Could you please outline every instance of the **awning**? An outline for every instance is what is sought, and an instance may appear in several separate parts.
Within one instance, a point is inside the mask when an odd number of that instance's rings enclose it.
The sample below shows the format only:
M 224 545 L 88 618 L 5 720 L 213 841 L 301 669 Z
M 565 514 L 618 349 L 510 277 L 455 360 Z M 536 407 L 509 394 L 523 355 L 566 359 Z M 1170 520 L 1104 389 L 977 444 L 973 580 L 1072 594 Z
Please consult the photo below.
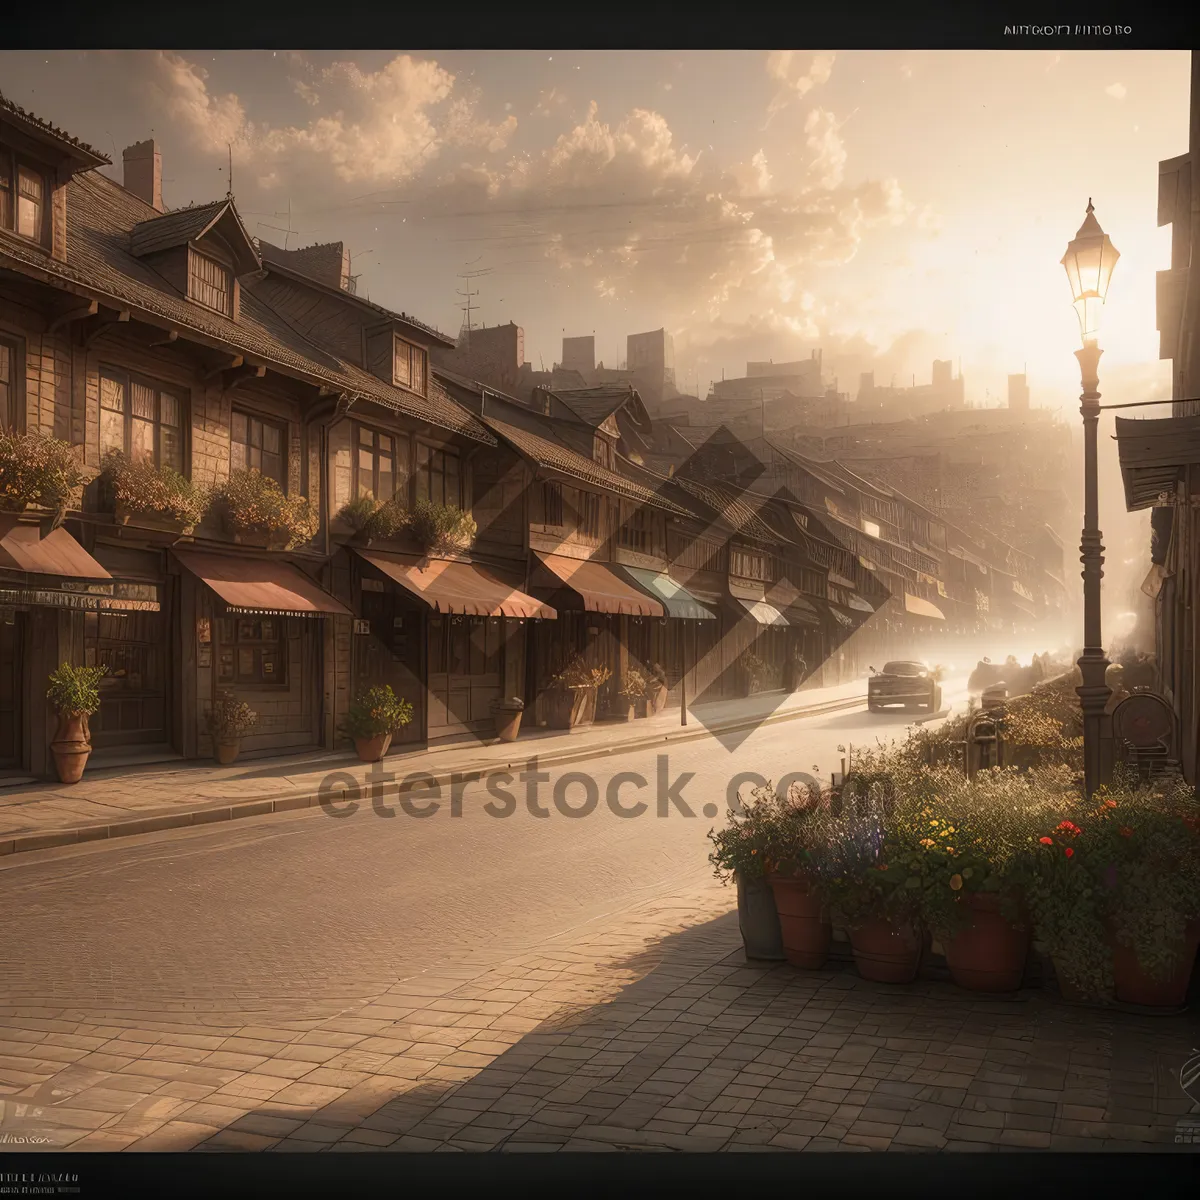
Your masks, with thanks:
M 679 619 L 698 619 L 703 620 L 716 619 L 715 615 L 687 590 L 667 573 L 622 565 L 622 570 L 639 586 L 650 592 L 653 597 L 661 602 L 669 617 Z
M 663 604 L 649 596 L 617 573 L 610 565 L 595 561 L 550 554 L 537 554 L 534 582 L 538 588 L 554 592 L 570 589 L 578 599 L 578 604 L 556 600 L 557 606 L 579 608 L 592 612 L 662 618 L 665 614 Z
M 782 610 L 790 625 L 803 626 L 819 626 L 821 622 L 819 612 L 812 602 L 800 595 Z
M 869 615 L 874 613 L 875 609 L 866 600 L 854 593 L 848 597 L 848 604 L 851 609 Z
M 39 524 L 20 521 L 14 514 L 0 515 L 0 568 L 18 572 L 79 580 L 106 581 L 113 577 L 61 526 L 42 537 Z
M 761 582 L 742 581 L 730 579 L 728 585 L 730 595 L 758 624 L 766 626 L 786 627 L 790 624 L 783 615 L 773 604 L 766 601 L 766 584 Z M 787 594 L 786 588 L 782 594 Z
M 435 612 L 490 617 L 555 619 L 555 609 L 535 599 L 478 564 L 456 561 L 423 559 L 414 556 L 384 553 L 355 549 L 359 557 L 424 602 Z
M 909 614 L 941 621 L 945 621 L 945 616 L 937 606 L 921 598 L 905 593 L 904 600 L 905 609 Z
M 174 550 L 175 557 L 185 568 L 212 589 L 224 603 L 228 612 L 236 613 L 302 617 L 318 617 L 328 615 L 353 616 L 347 608 L 321 588 L 296 566 L 286 562 L 230 556 L 201 552 Z

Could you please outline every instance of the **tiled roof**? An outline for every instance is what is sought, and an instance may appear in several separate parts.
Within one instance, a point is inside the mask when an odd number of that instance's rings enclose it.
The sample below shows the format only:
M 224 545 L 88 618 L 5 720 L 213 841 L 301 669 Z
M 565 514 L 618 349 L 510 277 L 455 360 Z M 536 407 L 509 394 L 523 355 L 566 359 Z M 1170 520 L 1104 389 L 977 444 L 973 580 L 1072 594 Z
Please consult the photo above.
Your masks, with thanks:
M 68 185 L 68 262 L 56 261 L 37 248 L 8 240 L 0 248 L 0 261 L 19 263 L 24 272 L 48 276 L 194 334 L 266 365 L 340 391 L 357 394 L 406 415 L 488 444 L 494 440 L 476 419 L 431 384 L 427 398 L 393 386 L 312 343 L 256 296 L 253 279 L 243 281 L 239 320 L 234 320 L 186 300 L 147 264 L 129 251 L 129 235 L 135 226 L 158 215 L 151 206 L 93 170 L 73 178 Z
M 783 543 L 791 541 L 774 530 L 756 511 L 754 506 L 737 491 L 724 485 L 708 482 L 702 483 L 686 476 L 677 476 L 673 480 L 687 492 L 717 514 L 728 524 L 739 532 L 760 541 L 771 543 Z
M 666 497 L 623 476 L 546 437 L 485 415 L 482 419 L 486 425 L 500 435 L 522 454 L 542 466 L 577 478 L 640 503 L 653 505 L 679 516 L 692 515 Z
M 355 293 L 344 291 L 312 276 L 295 265 L 291 252 L 259 239 L 257 243 L 258 250 L 264 262 L 284 274 L 302 279 L 306 284 L 335 294 L 365 309 L 373 311 L 389 320 L 402 322 L 428 335 L 432 340 L 439 341 L 447 347 L 456 346 L 455 339 L 422 321 L 405 313 L 398 313 Z
M 226 199 L 200 205 L 192 206 L 159 214 L 137 223 L 131 231 L 130 244 L 133 253 L 138 256 L 182 245 L 203 235 L 230 206 L 230 201 Z
M 636 423 L 649 426 L 649 417 L 638 393 L 631 385 L 623 384 L 579 389 L 546 389 L 587 424 L 598 427 L 614 413 L 629 404 L 633 404 L 633 413 Z
M 49 135 L 75 152 L 79 157 L 88 161 L 87 166 L 111 165 L 111 161 L 108 157 L 82 141 L 47 121 L 23 109 L 0 93 L 0 110 L 8 113 L 25 123 L 34 126 L 44 135 Z

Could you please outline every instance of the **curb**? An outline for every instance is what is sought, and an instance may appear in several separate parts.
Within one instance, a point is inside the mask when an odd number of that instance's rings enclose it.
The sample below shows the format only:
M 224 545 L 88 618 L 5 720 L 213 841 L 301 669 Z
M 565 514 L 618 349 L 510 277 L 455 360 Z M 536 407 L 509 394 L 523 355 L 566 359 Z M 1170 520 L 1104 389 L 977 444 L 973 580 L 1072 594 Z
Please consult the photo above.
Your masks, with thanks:
M 220 804 L 180 811 L 151 812 L 138 818 L 102 825 L 85 826 L 42 833 L 19 835 L 0 841 L 0 856 L 173 829 L 196 826 L 318 806 L 319 790 L 305 789 L 233 804 Z M 865 705 L 865 696 L 828 702 L 757 719 L 747 719 L 713 727 L 680 727 L 680 731 L 645 737 L 603 747 L 568 749 L 543 757 L 532 753 L 512 762 L 465 763 L 452 769 L 423 772 L 440 787 L 475 771 L 482 773 L 504 771 L 523 766 L 536 757 L 539 767 L 564 764 L 643 750 L 664 744 L 688 742 L 787 721 L 845 711 Z M 394 782 L 381 789 L 380 798 L 400 791 Z M 344 795 L 344 789 L 332 795 Z

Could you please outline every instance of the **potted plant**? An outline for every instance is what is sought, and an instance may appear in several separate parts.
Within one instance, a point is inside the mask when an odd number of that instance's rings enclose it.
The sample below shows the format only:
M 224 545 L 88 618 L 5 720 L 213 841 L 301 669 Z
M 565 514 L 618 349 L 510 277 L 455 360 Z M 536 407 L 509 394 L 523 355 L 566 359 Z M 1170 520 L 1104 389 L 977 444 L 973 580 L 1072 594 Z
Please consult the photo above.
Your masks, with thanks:
M 228 765 L 235 761 L 240 751 L 240 741 L 257 724 L 258 714 L 228 690 L 221 690 L 205 714 L 205 727 L 212 741 L 216 760 L 220 765 Z
M 611 678 L 611 671 L 606 667 L 590 667 L 581 655 L 577 655 L 557 674 L 552 678 L 548 699 L 548 726 L 555 729 L 570 729 L 582 724 L 589 707 L 593 710 L 597 690 Z
M 65 513 L 73 496 L 91 477 L 80 460 L 79 451 L 68 443 L 34 433 L 19 434 L 0 429 L 0 511 L 20 512 L 31 506 Z
M 832 941 L 832 921 L 820 887 L 812 847 L 822 839 L 824 823 L 829 815 L 824 799 L 800 787 L 779 800 L 779 817 L 771 824 L 765 854 L 765 873 L 772 890 L 780 922 L 785 957 L 791 965 L 808 969 L 820 969 L 827 959 Z
M 649 683 L 647 704 L 648 712 L 656 714 L 665 710 L 667 704 L 669 691 L 666 671 L 661 664 L 655 663 L 652 668 Z
M 386 685 L 371 688 L 360 694 L 351 704 L 342 725 L 345 734 L 353 740 L 360 762 L 376 762 L 381 760 L 390 746 L 393 734 L 412 721 L 413 709 L 411 703 L 396 696 L 391 687 Z
M 740 662 L 742 677 L 742 691 L 745 698 L 760 690 L 767 674 L 768 668 L 766 662 L 754 652 L 747 652 L 742 655 Z
M 737 889 L 739 926 L 747 958 L 768 961 L 785 960 L 783 936 L 774 894 L 766 875 L 766 859 L 769 846 L 776 840 L 775 827 L 786 814 L 773 788 L 761 787 L 754 791 L 751 803 L 743 803 L 728 813 L 729 824 L 720 831 L 710 830 L 708 836 L 714 847 L 709 857 L 717 878 L 726 883 L 733 879 Z
M 625 672 L 618 690 L 619 701 L 614 715 L 620 720 L 631 721 L 635 718 L 638 706 L 644 699 L 647 689 L 647 680 L 638 668 L 628 667 Z
M 845 925 L 859 974 L 865 979 L 888 983 L 910 983 L 917 977 L 926 944 L 919 913 L 919 892 L 922 881 L 923 855 L 912 825 L 891 803 L 895 782 L 888 771 L 875 775 L 859 771 L 834 795 L 831 818 L 811 854 L 819 888 L 834 915 Z
M 1194 789 L 1181 779 L 1143 785 L 1128 777 L 1097 793 L 1098 811 L 1078 835 L 1086 863 L 1099 887 L 1099 903 L 1111 939 L 1115 996 L 1120 1001 L 1145 1007 L 1176 1008 L 1184 1004 L 1200 938 L 1200 809 Z
M 377 541 L 392 541 L 407 530 L 408 515 L 395 498 L 380 503 L 371 496 L 365 495 L 343 505 L 334 518 L 352 530 L 352 541 L 366 546 Z
M 492 701 L 491 707 L 495 721 L 496 735 L 501 742 L 511 742 L 517 739 L 522 718 L 524 703 L 520 698 L 510 697 Z
M 427 501 L 418 501 L 408 513 L 405 522 L 408 534 L 421 548 L 425 554 L 445 554 L 466 550 L 471 545 L 477 531 L 477 524 L 470 515 L 455 506 L 442 505 Z
M 183 534 L 191 534 L 203 518 L 208 506 L 208 495 L 170 467 L 157 468 L 151 460 L 134 461 L 118 451 L 112 451 L 104 457 L 101 472 L 102 486 L 112 504 L 116 523 L 131 524 Z
M 58 718 L 58 727 L 50 745 L 59 779 L 63 784 L 74 784 L 80 780 L 91 751 L 89 717 L 100 709 L 99 681 L 106 673 L 106 667 L 75 666 L 63 662 L 49 677 L 48 699 Z
M 923 921 L 942 942 L 951 976 L 959 986 L 977 991 L 1008 992 L 1020 988 L 1032 935 L 1022 888 L 1046 813 L 1046 800 L 1036 781 L 1018 771 L 994 769 L 968 779 L 958 768 L 942 767 L 923 770 L 914 780 L 918 788 L 912 798 L 923 802 L 906 808 L 921 835 L 917 844 L 926 852 L 920 871 L 919 896 Z
M 236 542 L 268 549 L 290 549 L 311 541 L 319 527 L 319 516 L 305 497 L 286 495 L 275 480 L 253 470 L 235 470 L 213 490 L 213 502 L 226 528 Z

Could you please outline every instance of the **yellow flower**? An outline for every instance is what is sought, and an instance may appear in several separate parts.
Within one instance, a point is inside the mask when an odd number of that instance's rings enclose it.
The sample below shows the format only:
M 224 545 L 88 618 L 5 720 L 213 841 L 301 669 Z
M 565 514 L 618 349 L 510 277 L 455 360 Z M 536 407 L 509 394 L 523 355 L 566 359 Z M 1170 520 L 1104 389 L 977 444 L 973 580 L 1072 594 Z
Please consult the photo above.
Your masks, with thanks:
M 952 855 L 956 853 L 953 847 L 947 846 L 947 853 Z
M 951 889 L 957 891 L 961 889 L 963 885 L 963 880 L 961 875 L 956 873 L 956 874 L 952 876 L 949 882 Z
M 920 844 L 924 847 L 929 847 L 934 845 L 935 843 L 932 839 L 926 838 L 921 840 Z

